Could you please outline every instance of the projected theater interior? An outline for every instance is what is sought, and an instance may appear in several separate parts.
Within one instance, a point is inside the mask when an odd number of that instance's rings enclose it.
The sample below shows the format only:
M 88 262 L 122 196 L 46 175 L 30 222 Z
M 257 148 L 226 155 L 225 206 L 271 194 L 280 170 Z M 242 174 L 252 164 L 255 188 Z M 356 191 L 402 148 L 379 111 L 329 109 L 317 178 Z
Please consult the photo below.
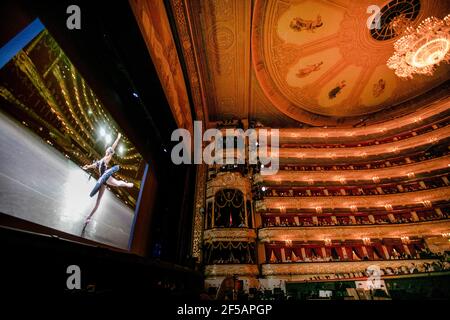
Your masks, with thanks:
M 93 91 L 48 31 L 44 27 L 0 69 L 0 149 L 0 212 L 67 233 L 127 250 L 132 231 L 141 182 L 146 165 L 138 151 L 122 132 Z M 95 194 L 91 192 L 102 175 L 103 180 Z

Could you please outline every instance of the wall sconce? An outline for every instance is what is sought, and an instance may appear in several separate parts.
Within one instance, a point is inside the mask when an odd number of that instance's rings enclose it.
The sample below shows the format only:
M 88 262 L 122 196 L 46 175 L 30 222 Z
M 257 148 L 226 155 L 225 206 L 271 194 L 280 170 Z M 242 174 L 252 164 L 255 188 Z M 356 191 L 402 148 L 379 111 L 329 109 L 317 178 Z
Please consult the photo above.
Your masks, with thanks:
M 291 247 L 292 245 L 292 240 L 288 239 L 285 240 L 285 244 L 287 247 Z
M 370 245 L 371 243 L 370 238 L 366 237 L 362 238 L 364 244 L 366 245 Z
M 285 213 L 286 211 L 286 210 L 285 206 L 280 206 L 280 211 L 281 213 Z
M 415 173 L 413 172 L 411 172 L 407 174 L 407 177 L 410 178 L 414 178 L 415 177 Z
M 445 238 L 450 238 L 450 232 L 446 233 L 442 233 L 441 236 Z
M 331 244 L 331 239 L 327 238 L 323 240 L 325 241 L 324 242 L 326 246 L 330 246 Z
M 377 176 L 373 176 L 375 177 L 372 177 L 373 182 L 375 183 L 379 183 L 380 182 L 380 178 Z
M 315 208 L 317 214 L 318 212 L 318 214 L 322 213 L 322 207 L 319 206 Z
M 358 210 L 356 205 L 351 205 L 350 208 L 351 212 L 356 212 Z
M 340 178 L 339 180 L 341 184 L 345 184 L 346 183 L 346 179 L 344 178 Z
M 385 204 L 385 206 L 384 206 L 387 212 L 388 211 L 392 211 L 393 209 L 392 205 L 390 204 Z
M 407 244 L 409 243 L 409 237 L 407 236 L 403 236 L 401 237 L 402 243 Z

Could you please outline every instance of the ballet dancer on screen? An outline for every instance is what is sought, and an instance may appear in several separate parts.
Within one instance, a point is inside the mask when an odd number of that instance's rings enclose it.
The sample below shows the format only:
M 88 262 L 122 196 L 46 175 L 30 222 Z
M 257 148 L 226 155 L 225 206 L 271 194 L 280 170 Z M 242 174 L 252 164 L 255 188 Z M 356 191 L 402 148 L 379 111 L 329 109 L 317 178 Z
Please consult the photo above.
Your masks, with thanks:
M 120 180 L 115 179 L 112 175 L 119 170 L 119 165 L 116 165 L 108 169 L 108 165 L 112 158 L 115 152 L 115 150 L 122 135 L 119 133 L 113 145 L 107 148 L 104 157 L 90 165 L 86 165 L 82 167 L 85 170 L 92 169 L 96 169 L 99 171 L 100 177 L 97 182 L 90 194 L 91 197 L 98 193 L 96 203 L 93 209 L 87 218 L 86 218 L 82 233 L 83 234 L 87 225 L 98 208 L 107 184 L 114 187 L 123 187 L 132 188 L 134 183 L 127 182 Z

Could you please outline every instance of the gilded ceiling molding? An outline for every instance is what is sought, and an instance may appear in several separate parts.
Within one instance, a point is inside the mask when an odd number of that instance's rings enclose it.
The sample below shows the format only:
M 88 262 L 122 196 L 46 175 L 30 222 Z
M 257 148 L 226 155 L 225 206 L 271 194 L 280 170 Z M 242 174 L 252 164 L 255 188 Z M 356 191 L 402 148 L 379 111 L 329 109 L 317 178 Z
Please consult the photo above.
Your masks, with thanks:
M 450 187 L 443 187 L 434 189 L 411 192 L 386 195 L 368 196 L 333 196 L 303 197 L 268 197 L 256 203 L 260 203 L 261 207 L 266 209 L 280 209 L 280 207 L 287 209 L 303 209 L 307 208 L 314 209 L 317 207 L 328 208 L 350 208 L 350 206 L 355 206 L 358 208 L 383 208 L 387 205 L 395 206 L 414 205 L 424 205 L 424 201 L 428 201 L 432 203 L 436 201 L 450 201 Z
M 420 237 L 427 236 L 440 236 L 450 230 L 450 220 L 443 220 L 439 221 L 435 221 L 400 224 L 370 225 L 350 226 L 307 227 L 279 227 L 263 228 L 258 231 L 258 238 L 261 242 L 284 241 L 288 239 L 294 241 L 322 241 L 325 239 L 344 239 L 349 240 L 356 239 L 360 240 L 364 238 L 400 238 L 403 236 L 416 236 Z
M 314 275 L 321 274 L 338 273 L 361 272 L 366 271 L 369 266 L 375 265 L 382 269 L 385 268 L 396 268 L 404 266 L 409 266 L 412 264 L 423 263 L 427 263 L 431 264 L 438 259 L 422 259 L 418 260 L 391 260 L 385 261 L 381 260 L 371 261 L 332 262 L 299 263 L 269 264 L 262 264 L 262 276 L 283 275 L 296 275 L 294 274 L 302 275 L 309 274 Z
M 230 276 L 238 274 L 240 276 L 255 276 L 259 275 L 258 265 L 239 264 L 235 264 L 221 265 L 218 264 L 214 265 L 205 265 L 205 277 L 224 276 Z
M 347 183 L 353 181 L 374 183 L 374 177 L 376 177 L 381 181 L 386 182 L 400 178 L 405 178 L 409 179 L 408 174 L 413 172 L 415 177 L 421 177 L 430 175 L 435 172 L 441 170 L 448 170 L 450 163 L 450 155 L 446 156 L 409 164 L 392 167 L 388 167 L 376 169 L 352 170 L 313 171 L 304 171 L 282 170 L 275 174 L 265 176 L 258 174 L 255 178 L 256 181 L 264 182 L 267 185 L 284 185 L 288 186 L 296 184 L 301 185 L 310 185 L 311 181 L 315 183 L 320 182 L 329 182 L 340 183 L 341 179 L 345 179 Z
M 356 125 L 367 121 L 386 120 L 405 112 L 410 101 L 414 100 L 415 108 L 424 103 L 414 99 L 443 85 L 448 79 L 449 66 L 444 65 L 430 78 L 406 82 L 399 79 L 386 65 L 386 61 L 392 54 L 392 41 L 379 41 L 373 38 L 367 24 L 368 17 L 367 8 L 373 4 L 372 0 L 349 1 L 341 8 L 327 1 L 312 2 L 308 1 L 276 0 L 255 0 L 251 39 L 253 64 L 256 76 L 263 91 L 272 104 L 281 112 L 298 121 L 317 126 L 347 126 Z M 436 0 L 428 0 L 429 5 L 420 9 L 420 15 L 431 16 L 448 10 L 448 3 Z
M 208 127 L 208 111 L 204 91 L 203 79 L 199 69 L 199 62 L 198 55 L 194 41 L 192 40 L 194 36 L 193 34 L 191 22 L 191 17 L 185 0 L 170 0 L 170 4 L 172 9 L 179 38 L 181 45 L 189 79 L 192 97 L 196 114 L 196 120 L 200 120 L 204 122 L 206 127 Z
M 188 130 L 193 134 L 193 119 L 190 108 L 186 85 L 172 32 L 163 0 L 154 0 L 150 1 L 142 0 L 129 0 L 130 4 L 156 69 L 173 115 L 179 128 L 183 128 Z
M 267 2 L 266 0 L 256 0 L 254 5 L 251 41 L 252 62 L 256 77 L 261 87 L 267 98 L 271 101 L 273 105 L 283 113 L 298 121 L 318 126 L 327 125 L 336 125 L 336 120 L 331 118 L 313 114 L 296 106 L 276 93 L 276 90 L 271 78 L 267 70 L 267 66 L 265 62 L 263 44 L 264 46 L 264 15 L 266 10 Z

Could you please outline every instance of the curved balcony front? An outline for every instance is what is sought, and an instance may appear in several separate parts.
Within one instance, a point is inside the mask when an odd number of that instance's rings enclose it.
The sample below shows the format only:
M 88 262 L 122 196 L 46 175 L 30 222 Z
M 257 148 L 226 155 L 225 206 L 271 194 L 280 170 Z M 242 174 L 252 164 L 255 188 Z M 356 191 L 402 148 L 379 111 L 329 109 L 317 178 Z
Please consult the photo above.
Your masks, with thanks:
M 409 260 L 390 260 L 368 261 L 331 262 L 300 262 L 273 264 L 262 264 L 262 275 L 267 277 L 274 276 L 308 275 L 333 274 L 345 273 L 364 272 L 370 267 L 374 266 L 381 269 L 390 268 L 400 268 L 403 266 L 410 266 L 411 264 L 424 263 L 431 264 L 439 260 L 435 259 L 413 259 Z
M 448 114 L 450 107 L 450 103 L 447 98 L 447 101 L 440 102 L 428 106 L 405 116 L 390 120 L 379 124 L 375 124 L 362 127 L 340 128 L 288 128 L 279 130 L 279 139 L 280 143 L 335 143 L 341 144 L 347 142 L 364 141 L 377 138 L 377 139 L 403 132 L 416 129 L 422 125 L 429 123 Z
M 258 238 L 260 242 L 284 241 L 288 239 L 292 241 L 322 241 L 325 239 L 352 239 L 359 240 L 365 238 L 400 238 L 404 236 L 416 236 L 420 237 L 439 236 L 449 232 L 450 228 L 450 220 L 441 220 L 437 221 L 431 221 L 405 224 L 401 225 L 397 224 L 373 225 L 341 226 L 313 227 L 271 227 L 258 229 Z
M 422 151 L 434 145 L 448 141 L 450 136 L 450 125 L 433 131 L 406 139 L 394 142 L 384 144 L 359 147 L 327 148 L 279 148 L 277 153 L 269 148 L 267 157 L 261 157 L 266 161 L 273 157 L 278 157 L 281 163 L 332 164 L 353 162 L 357 163 L 363 161 L 386 159 L 408 153 Z
M 249 241 L 254 241 L 256 238 L 256 233 L 254 229 L 244 228 L 216 228 L 212 229 L 208 229 L 204 231 L 203 238 L 203 242 L 220 241 L 242 241 L 240 242 Z
M 363 182 L 374 184 L 374 178 L 381 182 L 393 182 L 403 179 L 407 179 L 409 174 L 413 173 L 416 178 L 438 174 L 441 172 L 447 172 L 450 165 L 450 155 L 447 156 L 415 163 L 392 167 L 388 167 L 376 169 L 358 170 L 344 170 L 322 171 L 304 171 L 282 170 L 275 174 L 271 175 L 258 175 L 257 180 L 267 185 L 309 185 L 313 182 L 340 183 L 342 179 L 349 183 L 353 181 L 362 183 Z
M 283 210 L 287 211 L 290 209 L 296 210 L 308 208 L 313 210 L 316 208 L 359 208 L 407 207 L 409 205 L 417 206 L 422 204 L 424 206 L 435 203 L 448 202 L 450 199 L 450 187 L 442 187 L 440 188 L 404 193 L 391 194 L 387 195 L 365 196 L 337 196 L 299 197 L 268 197 L 262 200 L 257 201 L 257 206 L 259 211 L 270 210 Z
M 207 277 L 226 276 L 230 276 L 238 274 L 240 276 L 258 276 L 259 274 L 258 266 L 255 264 L 215 264 L 211 265 L 205 265 L 205 276 Z

